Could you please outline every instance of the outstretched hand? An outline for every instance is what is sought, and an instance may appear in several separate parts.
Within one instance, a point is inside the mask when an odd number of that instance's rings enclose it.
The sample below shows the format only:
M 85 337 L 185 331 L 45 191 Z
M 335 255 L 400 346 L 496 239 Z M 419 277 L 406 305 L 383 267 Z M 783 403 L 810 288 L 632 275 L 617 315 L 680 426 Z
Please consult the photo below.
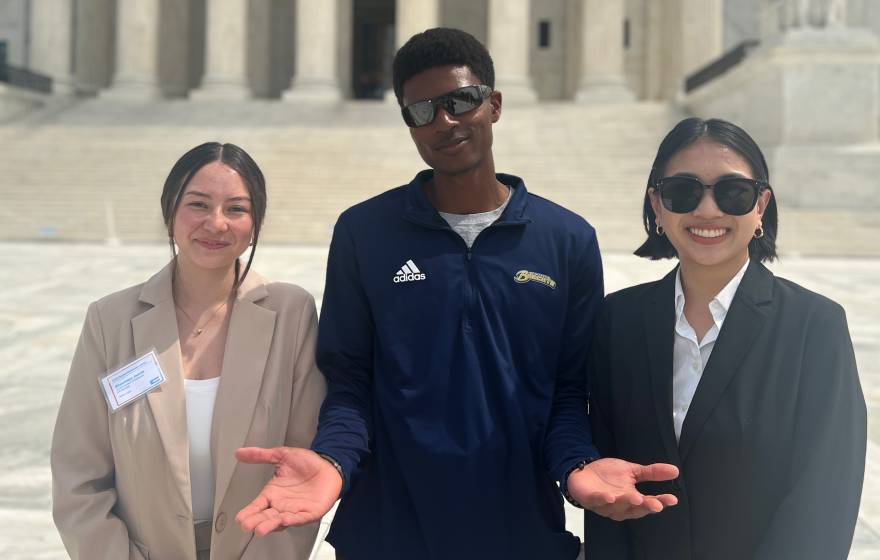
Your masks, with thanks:
M 258 464 L 274 464 L 275 473 L 255 499 L 237 514 L 236 520 L 245 532 L 253 532 L 258 536 L 264 536 L 273 531 L 292 525 L 302 525 L 316 521 L 329 511 L 339 496 L 343 482 L 339 473 L 333 465 L 313 451 L 300 448 L 279 447 L 271 449 L 253 448 L 241 448 L 236 451 L 235 456 L 241 463 Z
M 679 474 L 678 468 L 669 464 L 657 463 L 645 466 L 613 458 L 602 458 L 588 464 L 581 470 L 574 471 L 568 476 L 567 485 L 569 494 L 583 506 L 597 514 L 617 521 L 640 518 L 652 513 L 660 512 L 666 507 L 678 504 L 677 498 L 671 494 L 665 494 L 654 496 L 641 494 L 636 488 L 636 482 L 667 481 L 677 478 Z

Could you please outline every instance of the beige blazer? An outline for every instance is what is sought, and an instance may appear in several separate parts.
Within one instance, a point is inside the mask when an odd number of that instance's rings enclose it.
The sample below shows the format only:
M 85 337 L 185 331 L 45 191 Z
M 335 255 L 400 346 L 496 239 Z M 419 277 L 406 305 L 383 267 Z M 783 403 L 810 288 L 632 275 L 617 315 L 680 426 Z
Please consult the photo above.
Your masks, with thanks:
M 65 546 L 72 559 L 195 560 L 186 411 L 180 348 L 171 285 L 171 264 L 143 284 L 109 295 L 89 307 L 60 406 L 52 442 L 53 516 Z M 211 559 L 307 559 L 318 530 L 317 524 L 285 530 L 260 539 L 242 531 L 234 520 L 238 511 L 255 497 L 274 471 L 271 466 L 238 464 L 233 455 L 238 446 L 309 446 L 316 429 L 319 408 L 325 393 L 325 380 L 314 364 L 317 316 L 313 298 L 304 289 L 288 284 L 269 282 L 250 271 L 233 305 L 213 420 L 211 444 L 215 481 L 215 495 Z M 111 414 L 97 382 L 99 377 L 129 361 L 154 347 L 168 379 L 158 390 Z

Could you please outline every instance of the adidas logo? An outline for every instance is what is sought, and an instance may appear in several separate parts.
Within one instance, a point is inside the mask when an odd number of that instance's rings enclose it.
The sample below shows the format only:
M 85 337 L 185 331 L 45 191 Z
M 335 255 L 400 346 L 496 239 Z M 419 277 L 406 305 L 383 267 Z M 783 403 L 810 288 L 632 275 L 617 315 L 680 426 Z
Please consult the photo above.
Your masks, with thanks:
M 413 281 L 426 280 L 426 274 L 422 273 L 412 260 L 408 260 L 397 272 L 393 279 L 393 283 L 399 283 Z

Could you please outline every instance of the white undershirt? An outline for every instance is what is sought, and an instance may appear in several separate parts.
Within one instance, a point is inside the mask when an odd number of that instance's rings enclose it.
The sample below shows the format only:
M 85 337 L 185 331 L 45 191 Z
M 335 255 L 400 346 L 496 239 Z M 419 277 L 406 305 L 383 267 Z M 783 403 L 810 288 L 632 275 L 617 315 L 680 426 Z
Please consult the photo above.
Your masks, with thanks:
M 213 519 L 214 499 L 214 478 L 210 444 L 214 406 L 219 385 L 220 377 L 202 380 L 184 379 L 186 398 L 187 425 L 189 444 L 190 477 L 192 500 L 193 518 L 195 522 L 206 521 Z
M 675 289 L 675 305 L 676 319 L 673 358 L 673 417 L 676 440 L 680 439 L 683 423 L 692 400 L 738 287 L 749 264 L 748 259 L 745 264 L 724 288 L 709 302 L 709 310 L 715 322 L 699 343 L 695 332 L 684 314 L 685 300 L 680 277 L 680 267 L 676 274 Z
M 440 216 L 447 222 L 454 231 L 460 235 L 465 242 L 468 248 L 471 248 L 478 235 L 486 228 L 496 221 L 501 215 L 510 201 L 512 194 L 512 189 L 508 188 L 508 195 L 503 204 L 494 210 L 487 212 L 471 214 L 459 214 L 439 212 Z

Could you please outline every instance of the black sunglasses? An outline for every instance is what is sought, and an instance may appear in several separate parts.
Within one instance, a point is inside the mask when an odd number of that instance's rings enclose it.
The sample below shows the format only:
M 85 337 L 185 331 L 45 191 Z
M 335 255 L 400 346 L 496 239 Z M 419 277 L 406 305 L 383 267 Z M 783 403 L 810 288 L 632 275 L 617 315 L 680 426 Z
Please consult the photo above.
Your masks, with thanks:
M 749 213 L 754 208 L 761 193 L 764 189 L 769 187 L 769 183 L 763 181 L 736 177 L 720 179 L 715 184 L 705 184 L 695 178 L 680 176 L 671 176 L 657 180 L 655 186 L 658 192 L 663 206 L 669 211 L 675 213 L 688 213 L 694 211 L 699 205 L 705 189 L 712 189 L 716 204 L 721 211 L 728 215 L 741 216 Z
M 414 128 L 428 125 L 435 119 L 437 108 L 442 108 L 449 114 L 455 116 L 474 110 L 492 93 L 492 88 L 486 85 L 471 85 L 459 88 L 434 98 L 416 102 L 402 108 L 402 115 L 407 126 Z

